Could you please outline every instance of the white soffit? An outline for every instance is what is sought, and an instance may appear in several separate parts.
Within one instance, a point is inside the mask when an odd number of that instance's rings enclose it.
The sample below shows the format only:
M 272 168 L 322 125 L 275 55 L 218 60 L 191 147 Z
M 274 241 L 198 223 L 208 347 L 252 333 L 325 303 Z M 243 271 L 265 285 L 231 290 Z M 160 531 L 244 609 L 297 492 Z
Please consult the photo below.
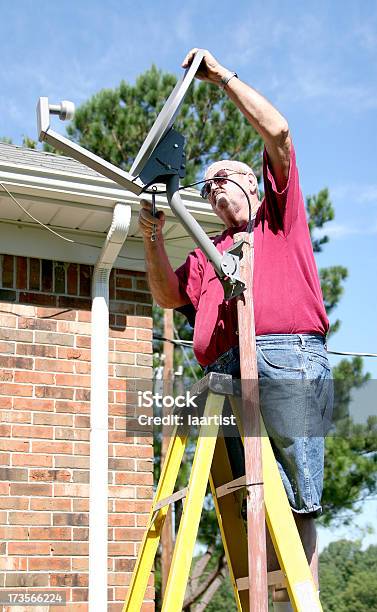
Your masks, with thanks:
M 94 264 L 111 223 L 114 204 L 119 201 L 131 204 L 132 216 L 129 234 L 115 265 L 119 267 L 137 270 L 144 270 L 144 253 L 137 220 L 140 206 L 138 198 L 113 182 L 72 159 L 60 156 L 6 144 L 0 142 L 0 181 L 30 214 L 59 233 L 74 240 L 74 243 L 65 242 L 37 224 L 17 206 L 0 185 L 0 225 L 1 253 L 28 256 L 81 263 Z M 184 229 L 173 215 L 164 195 L 156 196 L 157 206 L 165 211 L 166 217 L 164 232 L 168 254 L 173 265 L 179 265 L 195 245 Z M 196 189 L 182 190 L 181 195 L 187 208 L 195 217 L 206 232 L 213 235 L 222 231 L 223 227 L 207 202 L 203 201 Z

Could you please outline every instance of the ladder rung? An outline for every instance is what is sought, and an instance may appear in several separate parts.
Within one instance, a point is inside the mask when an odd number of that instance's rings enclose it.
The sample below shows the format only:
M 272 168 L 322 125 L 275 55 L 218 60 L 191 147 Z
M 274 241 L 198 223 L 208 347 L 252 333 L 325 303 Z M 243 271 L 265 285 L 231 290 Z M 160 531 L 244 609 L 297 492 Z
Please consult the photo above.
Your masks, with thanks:
M 185 487 L 185 488 L 178 491 L 173 494 L 172 495 L 161 500 L 154 505 L 153 509 L 155 512 L 159 510 L 165 506 L 177 501 L 178 501 L 186 497 L 187 491 L 187 487 Z
M 284 574 L 281 570 L 274 571 L 268 572 L 267 577 L 268 586 L 279 586 L 286 587 L 287 583 L 286 578 Z M 249 582 L 248 577 L 243 577 L 236 580 L 237 588 L 239 591 L 248 590 L 249 586 Z
M 246 483 L 246 476 L 244 475 L 240 477 L 216 488 L 216 494 L 217 498 L 219 498 L 228 494 L 234 492 L 239 489 L 245 487 Z

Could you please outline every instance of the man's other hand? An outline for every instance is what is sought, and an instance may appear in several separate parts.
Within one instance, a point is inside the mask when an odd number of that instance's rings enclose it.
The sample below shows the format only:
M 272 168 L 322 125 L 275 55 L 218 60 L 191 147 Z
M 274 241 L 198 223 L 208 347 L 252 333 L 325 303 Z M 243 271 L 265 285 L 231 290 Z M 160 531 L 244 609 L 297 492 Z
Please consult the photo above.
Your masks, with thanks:
M 228 70 L 222 66 L 208 50 L 202 49 L 204 53 L 203 59 L 195 76 L 200 80 L 204 80 L 220 86 L 222 77 L 228 73 Z M 188 68 L 191 64 L 196 53 L 199 49 L 194 47 L 186 56 L 182 63 L 182 68 Z
M 140 201 L 141 207 L 139 214 L 139 226 L 144 238 L 150 239 L 155 232 L 156 237 L 160 238 L 162 234 L 162 229 L 165 223 L 165 215 L 163 211 L 156 211 L 156 218 L 152 214 L 152 204 L 148 201 L 143 199 Z

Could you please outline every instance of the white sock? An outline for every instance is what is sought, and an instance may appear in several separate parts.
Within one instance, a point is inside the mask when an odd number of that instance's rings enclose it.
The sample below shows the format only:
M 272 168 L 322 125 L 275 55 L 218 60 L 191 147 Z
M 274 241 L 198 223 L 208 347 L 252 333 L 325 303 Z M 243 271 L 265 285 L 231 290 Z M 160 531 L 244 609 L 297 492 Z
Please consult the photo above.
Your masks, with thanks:
M 274 612 L 293 612 L 293 608 L 290 602 L 288 601 L 285 601 L 281 602 L 273 602 L 273 608 Z

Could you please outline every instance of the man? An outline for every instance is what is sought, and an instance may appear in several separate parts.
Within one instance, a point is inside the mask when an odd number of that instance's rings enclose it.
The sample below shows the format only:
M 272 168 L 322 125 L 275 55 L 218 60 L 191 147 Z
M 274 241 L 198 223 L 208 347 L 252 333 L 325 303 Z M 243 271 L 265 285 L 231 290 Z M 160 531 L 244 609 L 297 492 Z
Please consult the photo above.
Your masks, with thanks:
M 220 64 L 207 50 L 196 77 L 222 87 L 263 139 L 265 147 L 263 158 L 264 199 L 260 202 L 256 174 L 245 164 L 233 160 L 217 161 L 207 169 L 203 191 L 214 211 L 226 226 L 225 231 L 213 240 L 220 253 L 233 244 L 233 234 L 246 228 L 250 213 L 254 218 L 254 242 L 255 250 L 253 295 L 256 331 L 258 372 L 261 396 L 261 409 L 286 491 L 315 581 L 318 586 L 318 558 L 314 517 L 322 511 L 320 504 L 323 482 L 323 434 L 331 414 L 331 395 L 329 391 L 330 369 L 326 354 L 325 338 L 329 325 L 325 310 L 310 238 L 303 199 L 300 189 L 294 149 L 286 120 L 265 98 Z M 221 284 L 212 267 L 200 249 L 195 249 L 179 269 L 173 270 L 166 254 L 162 233 L 164 214 L 159 212 L 157 218 L 151 217 L 151 204 L 143 200 L 139 221 L 144 239 L 147 272 L 151 291 L 157 303 L 164 308 L 190 308 L 195 311 L 194 350 L 199 363 L 208 371 L 216 371 L 240 377 L 236 301 L 225 301 Z M 274 594 L 275 610 L 290 610 L 287 592 L 283 590 Z M 278 403 L 271 397 L 271 384 L 279 383 L 280 394 Z M 189 67 L 197 48 L 187 54 L 182 66 Z M 155 227 L 157 231 L 157 241 L 149 240 Z M 270 558 L 269 569 L 275 569 Z

